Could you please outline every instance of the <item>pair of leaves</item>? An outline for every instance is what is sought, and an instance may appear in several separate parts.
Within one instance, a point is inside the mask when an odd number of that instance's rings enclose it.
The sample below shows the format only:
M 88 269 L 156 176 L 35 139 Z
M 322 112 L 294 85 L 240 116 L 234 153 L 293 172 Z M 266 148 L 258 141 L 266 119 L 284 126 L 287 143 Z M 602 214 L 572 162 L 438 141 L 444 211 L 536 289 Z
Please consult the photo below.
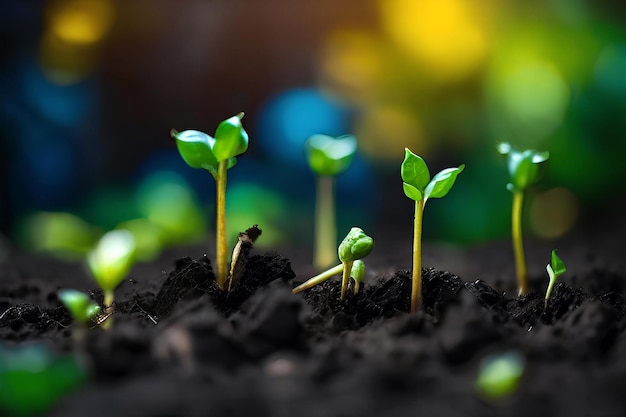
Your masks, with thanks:
M 457 177 L 465 168 L 464 163 L 456 168 L 448 168 L 443 170 L 437 174 L 431 179 L 429 170 L 425 162 L 422 158 L 405 148 L 405 158 L 401 166 L 401 175 L 403 182 L 403 187 L 405 195 L 414 201 L 427 200 L 430 198 L 441 198 L 448 194 L 454 183 Z
M 508 157 L 508 168 L 511 179 L 511 183 L 507 184 L 507 189 L 512 192 L 519 192 L 523 191 L 540 180 L 544 173 L 545 162 L 549 160 L 549 152 L 540 152 L 530 149 L 520 151 L 515 149 L 508 143 L 501 143 L 496 147 L 499 153 Z
M 82 324 L 87 325 L 93 321 L 101 311 L 100 306 L 89 298 L 88 294 L 72 289 L 61 289 L 58 294 L 59 298 L 67 309 L 68 309 L 74 319 Z
M 309 165 L 314 172 L 319 175 L 332 176 L 336 175 L 344 171 L 348 168 L 352 161 L 357 149 L 357 142 L 355 137 L 351 135 L 346 135 L 335 138 L 325 135 L 317 134 L 310 137 L 305 143 Z
M 219 124 L 214 137 L 200 131 L 194 130 L 187 130 L 179 132 L 173 129 L 170 133 L 172 137 L 176 140 L 177 147 L 181 156 L 187 164 L 193 168 L 202 168 L 208 170 L 215 178 L 218 174 L 218 166 L 220 162 L 227 161 L 227 170 L 236 164 L 236 156 L 245 152 L 248 147 L 248 134 L 243 128 L 241 121 L 245 113 L 241 113 L 223 121 Z

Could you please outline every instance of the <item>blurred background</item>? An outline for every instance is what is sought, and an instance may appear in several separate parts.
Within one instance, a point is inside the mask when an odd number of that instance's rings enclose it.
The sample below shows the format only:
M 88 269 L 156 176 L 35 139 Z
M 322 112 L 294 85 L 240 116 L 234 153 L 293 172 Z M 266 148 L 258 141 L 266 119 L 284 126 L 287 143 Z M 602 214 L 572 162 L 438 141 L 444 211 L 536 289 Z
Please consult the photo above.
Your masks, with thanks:
M 525 204 L 528 234 L 555 240 L 609 210 L 622 207 L 626 186 L 626 16 L 622 2 L 607 0 L 306 0 L 6 0 L 0 6 L 0 233 L 29 250 L 51 250 L 68 256 L 84 253 L 103 231 L 126 226 L 140 239 L 143 259 L 150 259 L 164 247 L 208 240 L 214 230 L 215 185 L 209 173 L 186 167 L 169 135 L 170 129 L 198 129 L 213 135 L 218 122 L 243 111 L 251 145 L 228 175 L 228 227 L 232 236 L 257 222 L 265 232 L 257 244 L 269 247 L 312 246 L 315 179 L 307 165 L 303 144 L 311 134 L 355 134 L 360 149 L 350 168 L 336 179 L 339 238 L 353 225 L 359 225 L 380 242 L 412 238 L 413 202 L 404 196 L 399 173 L 405 146 L 426 159 L 432 173 L 465 162 L 466 168 L 447 197 L 430 202 L 425 212 L 425 240 L 470 246 L 510 236 L 511 195 L 505 188 L 508 178 L 505 161 L 494 149 L 498 141 L 552 152 L 548 173 Z

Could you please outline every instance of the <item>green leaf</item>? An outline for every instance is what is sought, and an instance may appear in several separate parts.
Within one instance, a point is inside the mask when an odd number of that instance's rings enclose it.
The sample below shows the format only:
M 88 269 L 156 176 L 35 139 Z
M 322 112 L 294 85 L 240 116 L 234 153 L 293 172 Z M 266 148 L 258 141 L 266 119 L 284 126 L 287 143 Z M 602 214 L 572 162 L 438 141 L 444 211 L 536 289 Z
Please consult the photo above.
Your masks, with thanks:
M 456 168 L 447 168 L 436 174 L 426 187 L 424 194 L 426 199 L 433 198 L 442 198 L 448 193 L 454 184 L 457 177 L 465 168 L 464 164 L 463 164 Z
M 563 261 L 558 257 L 556 249 L 553 249 L 551 255 L 551 267 L 555 277 L 557 277 L 565 273 L 566 271 L 566 267 Z
M 374 243 L 372 238 L 365 234 L 363 230 L 357 227 L 353 227 L 342 241 L 338 249 L 338 256 L 342 263 L 357 260 L 365 257 L 372 251 Z
M 498 152 L 508 156 L 508 168 L 511 181 L 507 187 L 511 192 L 519 191 L 523 191 L 540 180 L 544 172 L 545 163 L 549 158 L 549 152 L 540 152 L 530 149 L 521 151 L 514 149 L 509 143 L 500 143 L 498 146 Z
M 88 255 L 87 259 L 88 265 L 95 280 L 103 291 L 113 291 L 118 284 L 124 279 L 130 270 L 135 260 L 136 244 L 132 234 L 129 231 L 120 229 L 111 231 L 102 236 L 96 246 Z
M 363 283 L 365 276 L 365 265 L 363 261 L 361 260 L 356 260 L 353 264 L 350 275 L 355 281 L 359 283 Z
M 203 132 L 195 130 L 187 130 L 180 132 L 172 129 L 170 133 L 172 137 L 176 140 L 177 147 L 180 154 L 183 159 L 190 167 L 198 169 L 203 168 L 215 175 L 217 174 L 218 162 L 212 151 L 215 141 L 215 139 Z
M 424 160 L 420 157 L 412 152 L 407 148 L 405 148 L 405 157 L 401 167 L 401 175 L 403 182 L 412 186 L 423 193 L 424 190 L 430 180 L 430 174 L 427 166 Z
M 316 174 L 321 175 L 334 176 L 346 170 L 350 165 L 357 150 L 357 141 L 355 137 L 351 135 L 346 135 L 335 138 L 325 135 L 317 134 L 310 137 L 305 143 L 309 165 Z
M 423 199 L 423 193 L 419 190 L 413 186 L 409 184 L 403 182 L 403 189 L 406 196 L 411 199 L 415 201 L 419 201 Z
M 83 324 L 88 324 L 100 311 L 100 307 L 90 299 L 88 295 L 79 291 L 71 289 L 64 289 L 59 291 L 58 295 L 60 300 L 69 311 L 75 320 Z
M 212 148 L 213 154 L 218 162 L 228 160 L 232 167 L 230 160 L 246 151 L 248 147 L 248 135 L 242 125 L 241 120 L 245 114 L 241 113 L 223 121 L 219 124 L 215 134 L 215 142 Z

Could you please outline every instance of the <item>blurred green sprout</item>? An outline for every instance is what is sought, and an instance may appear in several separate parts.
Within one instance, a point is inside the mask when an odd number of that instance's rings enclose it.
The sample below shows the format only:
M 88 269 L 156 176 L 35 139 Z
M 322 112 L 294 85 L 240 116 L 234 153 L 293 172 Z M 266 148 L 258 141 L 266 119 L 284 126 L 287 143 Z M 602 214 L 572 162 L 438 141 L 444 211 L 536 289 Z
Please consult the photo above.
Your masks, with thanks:
M 216 280 L 221 289 L 225 289 L 228 278 L 227 258 L 226 215 L 225 217 L 226 203 L 227 170 L 233 167 L 236 163 L 236 157 L 246 151 L 248 147 L 248 135 L 241 123 L 244 113 L 240 113 L 223 121 L 219 124 L 213 137 L 203 132 L 192 130 L 186 130 L 181 132 L 171 129 L 170 136 L 175 139 L 179 152 L 184 161 L 192 168 L 208 170 L 213 177 L 216 183 L 217 218 L 216 237 L 216 245 L 217 251 L 216 258 L 217 276 Z
M 522 217 L 524 197 L 526 190 L 540 180 L 544 172 L 544 167 L 549 158 L 549 152 L 539 152 L 531 149 L 521 150 L 517 150 L 508 143 L 504 142 L 497 145 L 497 149 L 500 154 L 507 156 L 510 181 L 507 185 L 507 189 L 513 193 L 512 216 L 512 237 L 519 294 L 524 296 L 528 290 L 528 284 L 522 233 Z
M 346 135 L 335 138 L 327 135 L 317 134 L 310 137 L 305 143 L 309 166 L 317 177 L 317 184 L 315 218 L 315 225 L 314 266 L 319 269 L 324 269 L 337 262 L 334 250 L 337 239 L 334 193 L 334 177 L 348 169 L 357 151 L 357 139 L 351 135 Z
M 546 291 L 545 298 L 545 302 L 544 307 L 547 307 L 548 301 L 550 297 L 557 278 L 562 275 L 566 272 L 566 268 L 565 264 L 556 253 L 557 251 L 555 248 L 551 253 L 551 263 L 546 266 L 546 268 L 549 278 L 549 283 Z
M 76 356 L 55 357 L 43 344 L 32 344 L 18 347 L 6 348 L 0 345 L 0 415 L 15 416 L 37 416 L 46 415 L 63 397 L 79 388 L 87 380 L 87 373 Z
M 136 244 L 133 235 L 127 230 L 120 229 L 108 232 L 101 237 L 96 246 L 87 256 L 87 263 L 92 274 L 96 282 L 103 292 L 105 312 L 107 316 L 111 314 L 114 297 L 114 290 L 123 280 L 129 272 L 135 261 Z M 109 326 L 111 321 L 107 320 L 103 325 L 105 328 Z
M 496 401 L 504 399 L 517 391 L 524 371 L 525 362 L 522 356 L 518 353 L 513 351 L 493 355 L 486 358 L 481 363 L 478 377 L 475 383 L 475 388 L 481 397 L 488 401 Z
M 101 311 L 100 307 L 97 303 L 90 299 L 88 295 L 80 291 L 72 289 L 63 289 L 58 292 L 59 299 L 68 310 L 76 322 L 86 326 L 92 323 L 96 323 L 98 317 Z
M 447 168 L 438 173 L 431 179 L 429 170 L 424 160 L 405 147 L 405 157 L 401 167 L 401 176 L 403 183 L 403 189 L 406 196 L 415 202 L 414 232 L 413 241 L 413 258 L 411 304 L 411 312 L 416 313 L 421 302 L 422 278 L 421 255 L 421 246 L 423 211 L 428 198 L 441 198 L 448 194 L 454 184 L 457 177 L 465 168 L 463 164 L 456 168 Z
M 350 276 L 355 280 L 355 293 L 358 292 L 360 285 L 364 278 L 365 270 L 365 266 L 360 260 L 368 255 L 372 251 L 374 244 L 373 238 L 365 234 L 363 230 L 357 227 L 353 227 L 340 244 L 338 250 L 338 254 L 341 264 L 331 268 L 319 274 L 293 289 L 294 294 L 314 286 L 324 281 L 337 274 L 342 273 L 341 299 L 344 299 L 348 287 Z

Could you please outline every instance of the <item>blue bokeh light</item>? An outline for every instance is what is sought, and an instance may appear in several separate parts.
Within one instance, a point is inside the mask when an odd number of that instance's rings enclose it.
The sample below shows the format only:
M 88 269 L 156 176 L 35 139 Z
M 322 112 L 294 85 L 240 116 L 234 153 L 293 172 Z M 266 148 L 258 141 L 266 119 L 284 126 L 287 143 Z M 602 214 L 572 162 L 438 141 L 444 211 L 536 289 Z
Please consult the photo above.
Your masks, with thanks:
M 304 143 L 309 136 L 319 133 L 334 136 L 350 133 L 350 110 L 324 96 L 317 90 L 310 88 L 300 88 L 285 91 L 270 99 L 260 111 L 257 124 L 258 128 L 256 135 L 260 147 L 266 157 L 282 164 L 301 166 L 306 165 L 304 149 Z

